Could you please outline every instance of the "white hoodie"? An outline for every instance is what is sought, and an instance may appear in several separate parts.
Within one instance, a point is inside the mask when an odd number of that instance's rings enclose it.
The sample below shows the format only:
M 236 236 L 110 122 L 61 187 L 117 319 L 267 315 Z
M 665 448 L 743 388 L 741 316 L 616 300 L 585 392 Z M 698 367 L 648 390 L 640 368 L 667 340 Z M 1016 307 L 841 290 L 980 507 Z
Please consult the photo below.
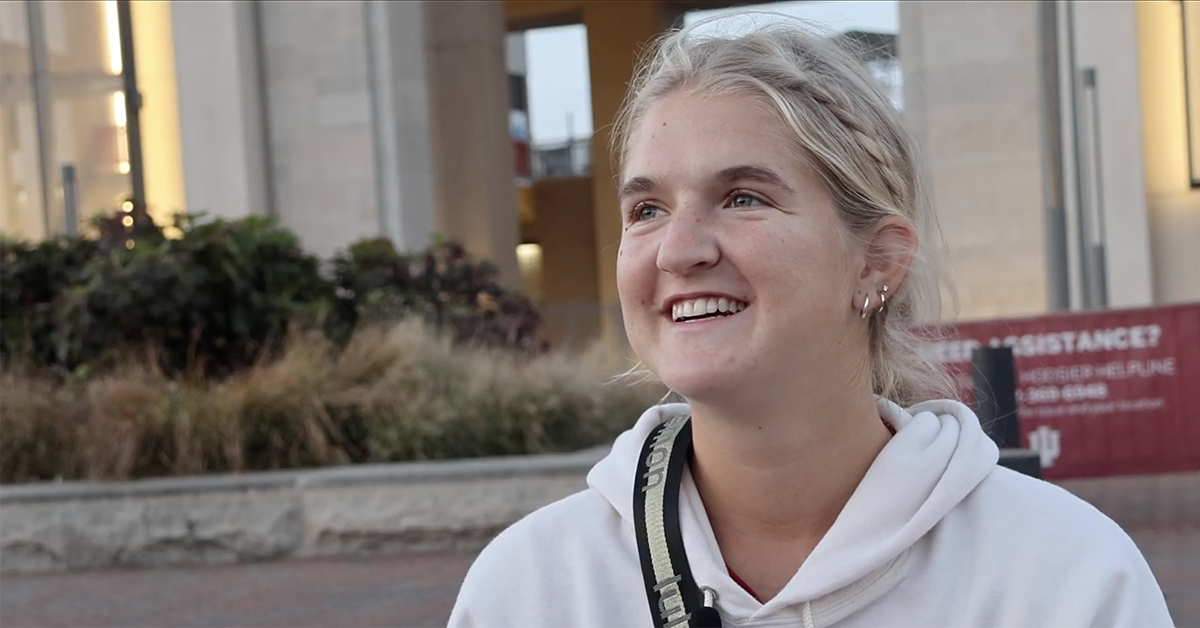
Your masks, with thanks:
M 884 627 L 985 626 L 1126 626 L 1143 628 L 1173 625 L 1161 591 L 1137 547 L 1115 523 L 1087 503 L 1060 488 L 997 466 L 998 450 L 969 408 L 953 401 L 928 401 L 907 410 L 881 399 L 879 413 L 896 430 L 828 532 L 786 586 L 773 598 L 762 604 L 730 577 L 690 473 L 683 474 L 679 508 L 684 546 L 696 584 L 715 589 L 724 626 Z M 609 455 L 590 471 L 586 490 L 534 512 L 500 534 L 478 557 L 465 579 L 449 623 L 453 627 L 652 627 L 632 522 L 634 474 L 644 440 L 656 425 L 689 410 L 685 404 L 669 404 L 649 409 L 631 429 L 617 438 Z

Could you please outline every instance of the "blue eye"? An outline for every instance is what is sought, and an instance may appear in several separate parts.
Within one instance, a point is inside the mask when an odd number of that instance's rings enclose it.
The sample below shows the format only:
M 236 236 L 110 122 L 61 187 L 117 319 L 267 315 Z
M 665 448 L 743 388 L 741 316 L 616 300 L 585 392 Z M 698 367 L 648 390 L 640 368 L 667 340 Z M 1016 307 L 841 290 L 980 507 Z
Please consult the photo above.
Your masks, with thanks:
M 752 207 L 763 204 L 763 201 L 754 195 L 746 193 L 738 193 L 730 197 L 730 205 L 734 207 Z
M 640 222 L 657 218 L 662 211 L 662 209 L 656 206 L 647 204 L 635 207 L 632 212 L 632 222 Z

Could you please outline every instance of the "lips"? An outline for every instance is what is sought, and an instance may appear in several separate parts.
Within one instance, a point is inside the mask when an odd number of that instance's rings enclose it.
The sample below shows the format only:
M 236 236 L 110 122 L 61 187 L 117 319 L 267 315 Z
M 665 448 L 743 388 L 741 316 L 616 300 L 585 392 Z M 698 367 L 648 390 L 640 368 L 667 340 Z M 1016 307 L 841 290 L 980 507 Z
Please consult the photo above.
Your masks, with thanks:
M 748 303 L 728 297 L 711 296 L 677 300 L 672 304 L 671 309 L 672 321 L 680 322 L 725 316 L 732 316 L 748 308 Z

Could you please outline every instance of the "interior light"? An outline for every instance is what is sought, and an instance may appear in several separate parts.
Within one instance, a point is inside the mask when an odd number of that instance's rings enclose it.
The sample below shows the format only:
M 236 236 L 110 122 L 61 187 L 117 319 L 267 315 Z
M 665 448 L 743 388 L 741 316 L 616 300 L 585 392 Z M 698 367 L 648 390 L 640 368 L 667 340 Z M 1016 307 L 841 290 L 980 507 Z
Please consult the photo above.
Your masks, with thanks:
M 115 75 L 121 74 L 123 69 L 121 54 L 120 32 L 117 8 L 117 2 L 113 0 L 107 0 L 105 4 L 106 28 L 107 49 L 110 72 Z
M 121 174 L 128 174 L 130 170 L 129 160 L 127 129 L 127 120 L 125 104 L 125 96 L 123 90 L 111 94 L 112 118 L 116 131 L 116 151 L 117 171 Z
M 127 200 L 122 203 L 121 208 L 124 212 L 128 213 L 132 212 L 134 206 L 132 202 Z
M 539 243 L 521 243 L 516 248 L 516 256 L 521 279 L 527 295 L 536 301 L 541 301 L 543 266 L 543 251 Z
M 542 249 L 540 245 L 535 243 L 525 243 L 516 246 L 516 254 L 521 265 L 535 265 L 539 263 L 542 257 Z

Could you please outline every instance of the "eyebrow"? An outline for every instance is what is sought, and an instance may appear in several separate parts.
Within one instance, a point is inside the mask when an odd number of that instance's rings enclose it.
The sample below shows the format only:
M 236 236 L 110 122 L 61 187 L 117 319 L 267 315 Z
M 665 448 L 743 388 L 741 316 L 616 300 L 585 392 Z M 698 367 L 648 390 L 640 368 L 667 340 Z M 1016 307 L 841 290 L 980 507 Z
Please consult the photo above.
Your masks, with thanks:
M 619 192 L 618 198 L 622 200 L 630 196 L 648 193 L 657 188 L 657 183 L 653 180 L 644 176 L 639 176 L 626 181 L 621 188 Z
M 716 176 L 723 184 L 728 185 L 743 181 L 752 181 L 780 188 L 789 193 L 795 192 L 779 175 L 769 168 L 753 165 L 742 165 L 724 169 Z
M 753 165 L 740 165 L 724 169 L 717 174 L 716 179 L 726 186 L 745 181 L 752 181 L 777 187 L 789 193 L 795 192 L 779 175 L 769 168 Z M 643 176 L 636 176 L 624 183 L 619 192 L 618 199 L 624 199 L 630 196 L 652 192 L 658 187 L 657 182 L 650 178 Z

